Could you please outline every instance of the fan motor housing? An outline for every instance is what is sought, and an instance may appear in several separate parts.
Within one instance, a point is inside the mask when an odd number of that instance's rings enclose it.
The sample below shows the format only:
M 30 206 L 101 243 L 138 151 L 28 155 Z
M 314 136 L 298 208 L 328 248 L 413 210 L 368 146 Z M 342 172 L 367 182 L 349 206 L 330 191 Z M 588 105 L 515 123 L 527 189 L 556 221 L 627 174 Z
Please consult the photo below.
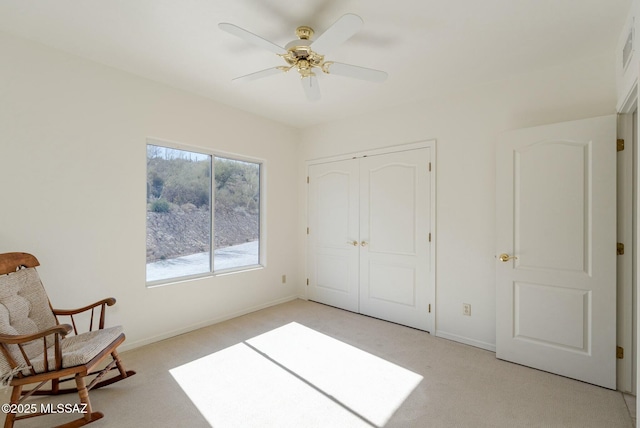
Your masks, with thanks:
M 324 56 L 317 53 L 312 50 L 308 41 L 304 39 L 299 39 L 288 43 L 284 48 L 289 52 L 282 56 L 290 66 L 297 66 L 299 69 L 304 68 L 321 67 L 324 60 Z

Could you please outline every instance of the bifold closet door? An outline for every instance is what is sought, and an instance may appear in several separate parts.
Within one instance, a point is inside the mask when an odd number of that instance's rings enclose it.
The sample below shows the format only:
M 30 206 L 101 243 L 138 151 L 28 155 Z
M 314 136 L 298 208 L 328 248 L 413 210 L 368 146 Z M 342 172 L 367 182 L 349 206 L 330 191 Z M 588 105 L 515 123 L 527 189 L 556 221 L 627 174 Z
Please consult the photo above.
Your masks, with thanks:
M 430 226 L 430 199 L 429 148 L 364 158 L 360 160 L 360 300 L 360 313 L 429 331 L 428 305 L 430 246 L 429 240 Z
M 347 160 L 309 166 L 309 170 L 308 233 L 308 268 L 309 274 L 308 297 L 312 300 L 355 312 L 359 312 L 359 273 L 358 269 L 359 259 L 359 184 L 358 161 Z
M 430 148 L 425 148 L 314 165 L 309 166 L 308 295 L 311 300 L 425 330 L 430 330 L 429 306 L 431 261 L 429 236 L 431 223 L 431 189 L 429 168 Z

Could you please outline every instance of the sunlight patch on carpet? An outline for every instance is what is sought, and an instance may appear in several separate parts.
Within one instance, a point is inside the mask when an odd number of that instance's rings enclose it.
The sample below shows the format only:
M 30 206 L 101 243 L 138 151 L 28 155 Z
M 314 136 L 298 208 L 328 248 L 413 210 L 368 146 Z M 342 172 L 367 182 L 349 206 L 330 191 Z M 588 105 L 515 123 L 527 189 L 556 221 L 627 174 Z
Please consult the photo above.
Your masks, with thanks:
M 382 427 L 421 381 L 422 376 L 349 345 L 296 323 L 291 323 L 241 343 L 170 370 L 172 375 L 213 428 L 246 427 Z

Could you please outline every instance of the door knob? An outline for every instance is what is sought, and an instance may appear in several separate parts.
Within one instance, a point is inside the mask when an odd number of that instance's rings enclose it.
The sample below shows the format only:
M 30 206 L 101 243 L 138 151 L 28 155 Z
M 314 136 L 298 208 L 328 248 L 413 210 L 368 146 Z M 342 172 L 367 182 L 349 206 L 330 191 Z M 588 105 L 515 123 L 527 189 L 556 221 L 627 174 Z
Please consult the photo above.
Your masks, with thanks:
M 512 259 L 517 259 L 517 256 L 509 256 L 508 254 L 504 253 L 499 256 L 499 260 L 503 262 L 507 262 Z
M 347 243 L 352 245 L 354 246 L 358 246 L 358 241 L 354 241 L 356 240 L 352 241 L 348 241 Z
M 367 245 L 369 244 L 365 241 L 363 241 L 362 240 L 361 245 L 363 247 Z

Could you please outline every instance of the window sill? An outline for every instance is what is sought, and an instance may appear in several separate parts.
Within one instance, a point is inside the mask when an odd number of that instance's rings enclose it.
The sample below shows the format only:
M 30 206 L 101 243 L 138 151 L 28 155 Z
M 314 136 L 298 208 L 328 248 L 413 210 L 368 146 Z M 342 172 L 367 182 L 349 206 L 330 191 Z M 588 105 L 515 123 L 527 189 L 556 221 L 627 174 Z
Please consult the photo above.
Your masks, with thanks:
M 263 265 L 251 265 L 237 268 L 232 268 L 210 272 L 185 276 L 181 277 L 150 281 L 146 282 L 146 288 L 156 288 L 200 280 L 206 278 L 219 277 L 265 269 Z

